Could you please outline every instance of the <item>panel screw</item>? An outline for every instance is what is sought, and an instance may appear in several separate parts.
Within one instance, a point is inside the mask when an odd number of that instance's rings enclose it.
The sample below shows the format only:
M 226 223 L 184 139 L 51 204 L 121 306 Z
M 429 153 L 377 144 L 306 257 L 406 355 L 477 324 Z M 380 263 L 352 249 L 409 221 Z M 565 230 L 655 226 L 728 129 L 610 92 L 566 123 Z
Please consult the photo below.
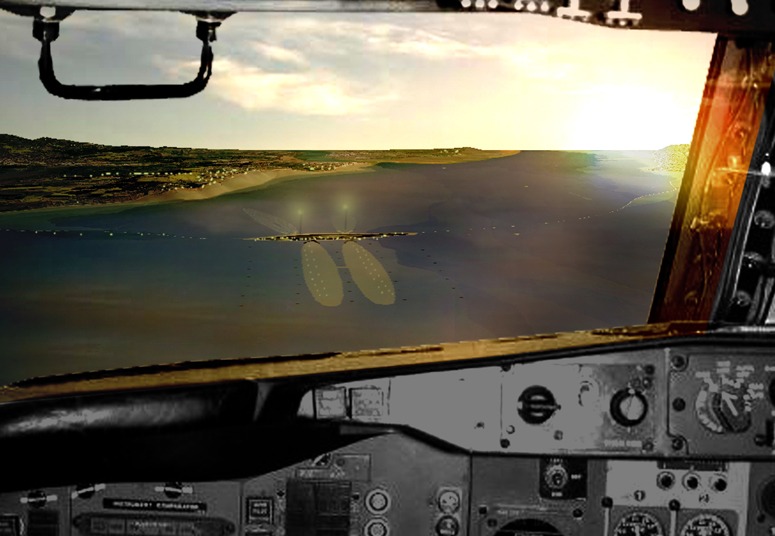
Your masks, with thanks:
M 672 439 L 671 444 L 672 449 L 676 451 L 679 451 L 683 449 L 684 443 L 683 438 L 679 437 L 675 437 L 677 438 Z
M 502 448 L 507 448 L 510 446 L 510 442 L 508 439 L 504 438 L 502 440 L 501 438 L 500 444 Z
M 679 397 L 679 398 L 674 399 L 672 403 L 672 406 L 675 411 L 679 412 L 683 411 L 686 407 L 686 403 L 684 399 Z
M 737 292 L 734 296 L 732 300 L 733 304 L 738 307 L 748 307 L 751 305 L 752 299 L 750 295 L 743 290 Z

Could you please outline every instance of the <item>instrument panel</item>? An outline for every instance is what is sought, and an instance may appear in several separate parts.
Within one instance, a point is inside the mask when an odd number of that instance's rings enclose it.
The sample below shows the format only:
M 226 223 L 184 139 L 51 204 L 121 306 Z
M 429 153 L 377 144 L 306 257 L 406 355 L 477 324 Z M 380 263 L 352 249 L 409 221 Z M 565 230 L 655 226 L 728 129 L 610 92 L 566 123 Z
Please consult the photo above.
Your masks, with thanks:
M 724 536 L 773 534 L 775 523 L 775 463 L 698 460 L 664 461 L 553 457 L 493 456 L 452 452 L 399 433 L 386 433 L 267 474 L 239 480 L 215 482 L 93 484 L 9 493 L 0 496 L 0 535 L 9 536 L 382 536 L 397 535 L 476 536 L 594 535 L 609 536 Z
M 550 536 L 734 536 L 775 534 L 775 465 L 772 428 L 775 417 L 775 371 L 765 347 L 737 347 L 733 353 L 720 346 L 618 350 L 532 362 L 510 360 L 464 368 L 327 383 L 321 380 L 298 396 L 297 422 L 345 429 L 352 438 L 333 450 L 321 447 L 315 455 L 266 472 L 207 482 L 75 482 L 69 486 L 22 490 L 0 494 L 0 536 Z M 255 457 L 263 456 L 262 443 L 276 439 L 269 433 L 255 444 Z M 163 447 L 185 449 L 185 443 Z
M 775 367 L 769 353 L 753 352 L 731 356 L 727 352 L 710 349 L 685 350 L 657 349 L 564 359 L 401 376 L 327 385 L 308 392 L 303 400 L 298 414 L 310 419 L 400 425 L 428 434 L 465 450 L 484 453 L 523 454 L 592 454 L 610 456 L 710 456 L 770 458 L 775 452 Z

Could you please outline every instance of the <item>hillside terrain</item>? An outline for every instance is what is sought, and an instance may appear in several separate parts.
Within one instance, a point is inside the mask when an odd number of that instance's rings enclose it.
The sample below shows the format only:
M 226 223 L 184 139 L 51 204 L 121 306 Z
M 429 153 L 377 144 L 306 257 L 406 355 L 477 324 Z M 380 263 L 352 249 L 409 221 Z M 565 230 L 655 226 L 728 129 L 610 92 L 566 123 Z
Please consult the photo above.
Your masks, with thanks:
M 192 198 L 187 192 L 193 193 L 246 177 L 243 183 L 250 184 L 250 174 L 280 171 L 297 175 L 352 171 L 380 163 L 426 164 L 447 164 L 483 160 L 515 154 L 519 151 L 486 151 L 468 147 L 443 149 L 363 151 L 350 150 L 288 151 L 228 150 L 138 146 L 113 146 L 47 138 L 29 139 L 0 133 L 0 211 L 23 210 L 47 207 L 124 202 L 160 194 L 174 194 L 182 198 Z M 673 145 L 653 152 L 653 163 L 647 171 L 672 175 L 679 181 L 688 158 L 689 145 Z

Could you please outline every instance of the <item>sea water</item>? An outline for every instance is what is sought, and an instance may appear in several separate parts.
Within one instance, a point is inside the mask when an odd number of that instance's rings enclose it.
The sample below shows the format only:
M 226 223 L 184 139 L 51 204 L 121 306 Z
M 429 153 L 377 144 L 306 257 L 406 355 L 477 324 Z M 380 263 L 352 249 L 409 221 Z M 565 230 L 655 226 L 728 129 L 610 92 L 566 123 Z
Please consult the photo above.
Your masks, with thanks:
M 533 151 L 481 162 L 432 165 L 381 165 L 375 171 L 284 180 L 207 200 L 42 210 L 0 215 L 0 338 L 3 342 L 0 383 L 49 374 L 192 360 L 364 349 L 522 335 L 643 323 L 647 318 L 676 197 L 668 177 L 642 171 L 649 153 Z M 352 227 L 354 232 L 408 232 L 417 234 L 357 242 L 387 273 L 395 295 L 390 305 L 373 303 L 359 287 L 342 254 L 343 241 L 320 242 L 337 269 L 322 285 L 341 284 L 343 297 L 337 306 L 322 305 L 311 292 L 302 261 L 303 242 L 251 241 L 247 238 L 279 234 L 248 216 L 245 208 L 278 218 L 307 233 L 327 233 Z

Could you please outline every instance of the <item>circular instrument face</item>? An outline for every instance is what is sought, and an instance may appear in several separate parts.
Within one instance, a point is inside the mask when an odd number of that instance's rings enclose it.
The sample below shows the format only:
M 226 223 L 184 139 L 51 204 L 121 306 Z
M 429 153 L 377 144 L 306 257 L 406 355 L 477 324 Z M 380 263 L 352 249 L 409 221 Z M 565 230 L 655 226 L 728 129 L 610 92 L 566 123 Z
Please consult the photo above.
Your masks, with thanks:
M 611 415 L 616 422 L 623 426 L 630 427 L 639 424 L 645 419 L 648 408 L 648 403 L 644 395 L 633 389 L 628 388 L 619 391 L 612 396 L 610 409 Z
M 386 511 L 390 508 L 390 497 L 386 491 L 378 488 L 371 491 L 366 497 L 366 506 L 369 511 L 374 514 L 380 514 Z
M 460 506 L 460 497 L 458 493 L 452 490 L 444 490 L 440 495 L 438 499 L 438 503 L 439 507 L 443 512 L 448 513 L 453 513 L 457 511 Z
M 718 516 L 710 514 L 701 514 L 692 518 L 685 524 L 680 533 L 680 536 L 730 536 L 730 530 L 724 521 Z
M 628 514 L 619 521 L 614 531 L 614 536 L 663 536 L 663 530 L 661 525 L 657 519 L 652 515 L 644 512 L 633 512 Z

